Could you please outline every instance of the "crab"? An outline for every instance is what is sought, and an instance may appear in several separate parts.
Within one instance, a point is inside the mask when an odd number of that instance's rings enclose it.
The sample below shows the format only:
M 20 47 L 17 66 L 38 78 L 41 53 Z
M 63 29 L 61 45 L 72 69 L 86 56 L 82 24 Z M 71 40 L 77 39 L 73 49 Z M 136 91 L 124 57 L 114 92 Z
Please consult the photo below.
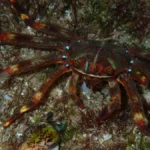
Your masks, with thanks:
M 49 66 L 53 64 L 58 64 L 58 67 L 41 86 L 36 92 L 32 98 L 31 103 L 26 105 L 22 106 L 19 111 L 10 118 L 3 126 L 4 129 L 8 127 L 25 113 L 36 108 L 40 104 L 48 90 L 62 75 L 69 73 L 71 76 L 68 86 L 68 91 L 73 101 L 77 105 L 82 109 L 84 106 L 83 102 L 77 94 L 77 85 L 80 78 L 87 83 L 91 82 L 96 85 L 98 85 L 104 81 L 108 82 L 110 90 L 111 102 L 101 110 L 97 117 L 99 121 L 103 120 L 111 116 L 115 112 L 120 109 L 121 105 L 121 95 L 120 84 L 124 87 L 130 100 L 131 110 L 133 119 L 139 130 L 146 135 L 150 136 L 149 117 L 149 106 L 147 102 L 143 96 L 139 94 L 136 85 L 138 83 L 148 86 L 149 82 L 150 70 L 150 54 L 149 50 L 143 48 L 122 46 L 115 44 L 107 42 L 103 44 L 102 42 L 98 41 L 89 40 L 78 36 L 74 33 L 65 28 L 59 26 L 54 24 L 46 24 L 41 22 L 37 22 L 32 19 L 29 15 L 27 15 L 25 10 L 18 4 L 16 0 L 10 0 L 12 5 L 18 13 L 27 26 L 29 26 L 38 32 L 51 36 L 39 36 L 29 35 L 17 33 L 0 33 L 0 45 L 13 45 L 23 47 L 27 47 L 35 49 L 39 49 L 49 51 L 55 51 L 51 56 L 44 56 L 40 58 L 33 60 L 27 60 L 17 63 L 19 64 L 12 65 L 0 70 L 0 78 L 1 84 L 8 80 L 13 76 L 18 75 L 22 73 L 31 71 L 40 67 L 45 67 Z

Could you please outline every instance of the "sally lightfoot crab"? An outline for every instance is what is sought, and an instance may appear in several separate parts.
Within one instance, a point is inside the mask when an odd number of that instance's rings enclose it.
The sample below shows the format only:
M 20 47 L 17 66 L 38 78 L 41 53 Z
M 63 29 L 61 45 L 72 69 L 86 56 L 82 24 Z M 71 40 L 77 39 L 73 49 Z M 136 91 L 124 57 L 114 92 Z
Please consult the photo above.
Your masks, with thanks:
M 39 22 L 34 21 L 21 6 L 17 2 L 16 0 L 10 0 L 12 5 L 18 13 L 27 26 L 34 28 L 38 32 L 45 34 L 50 36 L 36 36 L 17 33 L 0 33 L 0 45 L 13 45 L 23 47 L 27 47 L 35 49 L 39 49 L 54 52 L 49 56 L 45 56 L 38 58 L 34 60 L 26 60 L 14 65 L 9 66 L 5 68 L 0 70 L 0 80 L 2 85 L 6 81 L 13 76 L 18 75 L 22 73 L 31 71 L 40 67 L 45 67 L 54 64 L 58 64 L 58 67 L 55 72 L 51 73 L 48 79 L 43 83 L 39 89 L 34 95 L 32 99 L 30 104 L 22 106 L 19 111 L 9 120 L 3 125 L 3 128 L 6 128 L 25 113 L 36 108 L 40 103 L 43 99 L 48 90 L 56 80 L 57 80 L 63 75 L 67 73 L 71 73 L 71 78 L 69 82 L 68 88 L 69 94 L 74 102 L 80 107 L 84 108 L 82 101 L 77 95 L 77 86 L 79 79 L 81 79 L 86 82 L 92 81 L 93 84 L 98 85 L 103 81 L 107 81 L 109 85 L 111 97 L 111 103 L 104 107 L 97 117 L 99 121 L 103 120 L 107 118 L 113 113 L 119 109 L 121 105 L 121 97 L 120 84 L 124 87 L 130 100 L 131 107 L 133 120 L 138 127 L 140 131 L 146 135 L 150 136 L 149 119 L 149 105 L 146 101 L 138 92 L 136 86 L 137 82 L 146 86 L 149 84 L 150 68 L 150 54 L 149 50 L 132 47 L 121 46 L 116 44 L 112 44 L 107 42 L 104 44 L 99 41 L 95 41 L 87 40 L 66 29 L 54 24 L 47 24 Z

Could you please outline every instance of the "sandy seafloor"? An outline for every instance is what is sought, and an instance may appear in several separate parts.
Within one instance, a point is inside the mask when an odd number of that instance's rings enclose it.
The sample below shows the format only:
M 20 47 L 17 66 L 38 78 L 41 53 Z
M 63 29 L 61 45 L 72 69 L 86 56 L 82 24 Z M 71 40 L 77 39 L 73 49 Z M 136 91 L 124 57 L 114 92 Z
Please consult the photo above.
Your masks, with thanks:
M 21 143 L 26 130 L 33 125 L 37 124 L 40 122 L 46 122 L 46 114 L 49 112 L 53 112 L 53 120 L 57 121 L 61 120 L 66 121 L 67 125 L 65 133 L 61 136 L 62 140 L 60 146 L 60 150 L 144 150 L 142 149 L 148 150 L 150 146 L 150 139 L 139 132 L 136 127 L 131 117 L 130 107 L 129 104 L 107 120 L 98 125 L 95 119 L 95 117 L 103 106 L 109 103 L 110 98 L 108 85 L 106 83 L 102 85 L 99 90 L 93 91 L 90 89 L 86 90 L 82 88 L 82 82 L 78 86 L 79 92 L 78 92 L 86 107 L 87 108 L 82 110 L 74 104 L 69 95 L 67 87 L 70 75 L 68 74 L 60 78 L 50 89 L 46 97 L 38 108 L 27 113 L 5 130 L 0 130 L 0 150 L 16 150 L 18 145 Z M 45 68 L 38 70 L 12 77 L 11 80 L 6 83 L 5 87 L 0 89 L 0 128 L 10 117 L 15 111 L 23 105 L 29 103 L 33 95 L 44 81 L 56 68 L 55 66 L 49 66 Z M 26 33 L 34 35 L 39 35 L 46 36 L 41 34 L 37 34 L 36 31 L 26 26 L 19 16 L 11 7 L 7 1 L 0 1 L 0 12 L 1 32 L 9 32 Z M 50 55 L 52 53 L 39 50 L 35 50 L 30 48 L 19 48 L 14 46 L 4 45 L 0 47 L 0 67 L 3 68 L 12 64 L 15 64 L 23 60 L 32 59 L 46 55 Z M 57 13 L 52 16 L 53 21 L 62 24 L 67 24 L 69 19 L 69 15 L 63 18 L 57 17 Z M 47 1 L 39 1 L 39 5 L 34 2 L 30 4 L 33 8 L 34 13 L 38 13 L 35 8 L 39 8 L 45 2 L 46 7 L 46 11 L 50 11 L 50 6 L 46 5 Z M 144 95 L 149 98 L 149 92 L 148 88 L 144 88 Z M 38 20 L 47 21 L 48 13 L 43 12 L 47 14 L 44 18 L 40 18 L 40 13 Z M 122 99 L 128 100 L 127 95 Z M 38 145 L 34 150 L 38 149 Z M 32 8 L 31 13 L 32 15 Z

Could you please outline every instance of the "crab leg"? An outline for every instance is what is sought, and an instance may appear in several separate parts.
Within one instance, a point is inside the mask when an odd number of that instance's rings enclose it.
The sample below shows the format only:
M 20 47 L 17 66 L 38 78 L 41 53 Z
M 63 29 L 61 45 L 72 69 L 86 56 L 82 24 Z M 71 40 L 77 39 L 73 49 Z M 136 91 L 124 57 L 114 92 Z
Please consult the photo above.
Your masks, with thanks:
M 39 104 L 42 100 L 43 99 L 45 94 L 53 83 L 61 76 L 66 73 L 71 71 L 72 70 L 68 68 L 64 65 L 63 65 L 59 67 L 56 71 L 52 73 L 48 79 L 43 83 L 39 89 L 35 94 L 32 99 L 31 103 L 23 106 L 21 107 L 18 113 L 17 113 L 9 120 L 3 125 L 3 128 L 7 128 L 10 125 L 17 119 L 25 113 L 35 108 L 36 108 L 37 104 L 38 106 Z
M 14 65 L 8 67 L 2 70 L 0 70 L 0 82 L 3 83 L 8 80 L 11 76 L 22 73 L 23 72 L 31 71 L 38 68 L 45 66 L 47 66 L 51 64 L 60 64 L 64 62 L 63 58 L 62 60 L 62 55 L 58 55 L 57 58 L 55 55 L 57 54 L 53 54 L 53 55 L 43 57 L 32 60 L 26 60 Z
M 68 90 L 70 95 L 72 99 L 75 103 L 77 105 L 81 108 L 83 108 L 84 107 L 82 101 L 77 95 L 77 84 L 79 77 L 79 75 L 74 72 L 72 72 L 72 75 L 69 81 Z
M 112 102 L 104 107 L 101 112 L 100 112 L 98 116 L 98 120 L 103 120 L 107 118 L 113 113 L 119 109 L 120 109 L 121 101 L 121 94 L 119 84 L 118 85 L 117 81 L 109 81 L 110 92 L 111 96 L 111 100 Z
M 143 58 L 147 60 L 150 60 L 150 56 L 149 49 L 143 49 L 145 48 L 140 49 L 139 47 L 137 48 L 138 47 L 134 48 L 136 47 L 130 47 L 132 48 L 127 48 L 130 54 L 132 54 L 134 56 L 138 56 L 139 58 Z
M 66 36 L 67 40 L 69 37 L 69 39 L 74 38 L 73 32 L 72 35 L 69 30 L 68 32 L 68 30 L 57 25 L 49 24 L 50 25 L 39 22 L 35 22 L 33 20 L 35 19 L 33 19 L 28 15 L 26 14 L 26 10 L 22 7 L 19 5 L 18 4 L 16 0 L 10 0 L 10 2 L 11 2 L 13 6 L 20 15 L 21 19 L 26 23 L 26 25 L 31 27 L 40 32 L 56 36 L 61 38 L 65 38 Z
M 150 123 L 149 121 L 148 110 L 145 110 L 146 107 L 144 107 L 143 100 L 143 99 L 139 94 L 137 91 L 134 81 L 131 79 L 129 75 L 125 74 L 121 74 L 120 77 L 119 79 L 118 77 L 118 80 L 124 87 L 127 92 L 128 95 L 130 100 L 132 112 L 132 115 L 133 119 L 138 127 L 139 130 L 145 134 L 145 135 L 150 136 L 150 132 L 149 123 Z
M 63 46 L 68 44 L 68 42 L 64 40 L 59 40 L 55 38 L 45 37 L 40 37 L 31 35 L 27 35 L 14 33 L 0 33 L 0 44 L 6 44 L 20 46 L 32 48 L 37 49 L 42 49 L 46 50 L 55 49 L 62 51 L 65 49 L 65 46 Z

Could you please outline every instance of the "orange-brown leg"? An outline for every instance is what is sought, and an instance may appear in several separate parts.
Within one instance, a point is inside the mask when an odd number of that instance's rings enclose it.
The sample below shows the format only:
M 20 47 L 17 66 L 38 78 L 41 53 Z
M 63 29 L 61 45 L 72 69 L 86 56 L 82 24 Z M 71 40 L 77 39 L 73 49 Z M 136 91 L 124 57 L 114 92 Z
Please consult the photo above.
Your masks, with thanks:
M 79 75 L 73 72 L 72 71 L 72 75 L 69 81 L 68 90 L 70 96 L 76 105 L 80 107 L 80 108 L 84 108 L 83 102 L 82 101 L 77 95 L 77 84 L 79 77 Z
M 121 101 L 121 96 L 119 84 L 118 85 L 117 81 L 111 81 L 107 82 L 109 83 L 111 98 L 111 103 L 105 106 L 99 114 L 98 116 L 98 120 L 103 120 L 107 118 L 113 113 L 119 109 L 120 109 Z
M 143 101 L 144 99 L 140 94 L 139 96 L 138 90 L 137 92 L 136 86 L 134 82 L 128 74 L 121 74 L 119 78 L 118 79 L 118 80 L 124 87 L 127 92 L 128 95 L 130 100 L 132 113 L 133 120 L 134 120 L 139 130 L 146 135 L 150 136 L 150 123 L 148 111 L 144 105 L 145 101 Z
M 49 25 L 39 22 L 34 22 L 34 19 L 29 16 L 24 8 L 18 4 L 16 0 L 10 0 L 10 2 L 11 2 L 13 6 L 19 14 L 22 20 L 25 20 L 23 21 L 27 24 L 26 25 L 31 27 L 40 32 L 56 36 L 62 38 L 67 38 L 67 39 L 69 38 L 70 39 L 75 37 L 72 32 L 71 34 L 69 30 L 68 32 L 68 30 L 57 25 L 49 24 Z
M 140 58 L 144 58 L 146 60 L 150 60 L 150 55 L 148 47 L 147 49 L 145 49 L 142 47 L 141 49 L 136 47 L 129 47 L 127 48 L 129 53 L 134 56 L 136 56 Z
M 63 51 L 65 50 L 65 46 L 68 45 L 68 41 L 66 41 L 62 39 L 61 40 L 57 38 L 53 37 L 42 37 L 30 35 L 14 33 L 0 33 L 0 44 L 3 45 L 7 44 L 12 45 L 25 47 L 37 49 L 52 50 L 50 49 L 56 50 Z
M 71 71 L 72 70 L 68 68 L 64 65 L 63 65 L 59 67 L 56 71 L 52 73 L 48 79 L 42 84 L 40 88 L 35 94 L 32 99 L 31 103 L 27 105 L 22 106 L 20 109 L 18 113 L 17 113 L 9 120 L 3 125 L 3 128 L 7 128 L 10 125 L 17 119 L 25 113 L 31 110 L 36 108 L 37 104 L 38 106 L 39 104 L 42 100 L 48 90 L 53 83 L 62 75 L 66 73 Z
M 12 65 L 4 69 L 0 70 L 0 80 L 1 84 L 2 84 L 10 78 L 11 76 L 22 73 L 22 72 L 26 72 L 31 71 L 38 68 L 45 66 L 47 66 L 51 64 L 56 64 L 60 63 L 60 64 L 64 62 L 63 58 L 62 60 L 62 56 L 61 54 L 57 56 L 54 54 L 52 55 L 43 57 L 32 60 L 26 60 L 14 65 Z

